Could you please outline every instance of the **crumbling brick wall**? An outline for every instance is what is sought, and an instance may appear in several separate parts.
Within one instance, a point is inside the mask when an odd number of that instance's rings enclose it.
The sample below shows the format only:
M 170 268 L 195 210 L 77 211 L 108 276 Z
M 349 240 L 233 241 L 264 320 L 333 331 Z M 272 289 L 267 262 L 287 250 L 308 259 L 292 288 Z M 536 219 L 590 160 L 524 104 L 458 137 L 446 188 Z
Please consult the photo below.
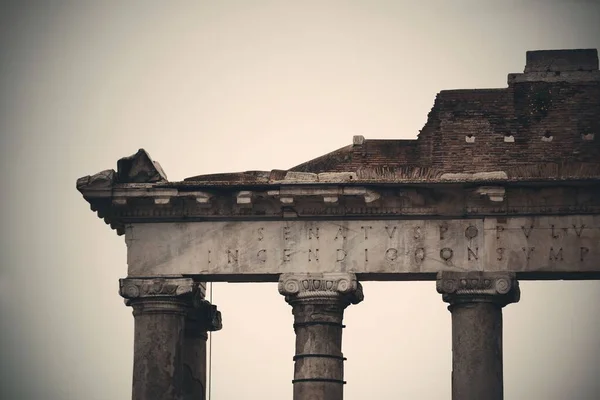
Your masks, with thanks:
M 534 65 L 527 65 L 526 70 L 545 74 L 518 80 L 505 89 L 442 91 L 437 97 L 426 124 L 418 138 L 421 163 L 448 172 L 474 172 L 500 170 L 517 165 L 575 162 L 600 162 L 600 80 L 598 76 L 597 52 L 594 61 L 582 56 L 581 50 L 574 50 L 574 65 L 567 64 L 568 51 L 558 51 L 560 62 L 551 62 L 553 51 L 545 58 L 535 53 L 527 58 L 535 61 Z M 579 75 L 564 81 L 560 81 L 560 69 L 577 71 Z M 597 68 L 582 74 L 581 68 L 591 68 Z M 551 68 L 552 72 L 546 71 L 538 71 L 543 67 Z
M 416 140 L 360 140 L 354 144 L 296 166 L 291 170 L 309 172 L 336 171 L 355 171 L 367 169 L 387 169 L 422 168 L 440 172 L 483 172 L 507 170 L 513 167 L 573 163 L 600 163 L 600 75 L 597 50 L 556 50 L 527 52 L 527 63 L 524 74 L 508 74 L 508 88 L 496 89 L 452 90 L 439 92 L 425 124 Z

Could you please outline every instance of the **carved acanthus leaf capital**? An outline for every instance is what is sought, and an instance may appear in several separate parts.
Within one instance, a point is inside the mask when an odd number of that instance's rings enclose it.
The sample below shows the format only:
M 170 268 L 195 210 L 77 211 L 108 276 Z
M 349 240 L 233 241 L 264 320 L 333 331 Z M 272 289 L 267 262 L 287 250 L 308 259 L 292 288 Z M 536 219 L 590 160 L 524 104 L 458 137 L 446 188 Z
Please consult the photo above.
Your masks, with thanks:
M 311 303 L 332 302 L 341 302 L 346 305 L 352 304 L 356 304 L 362 301 L 364 297 L 361 284 L 358 281 L 355 274 L 349 273 L 313 273 L 297 274 L 292 273 L 280 275 L 278 290 L 284 296 L 289 303 L 304 302 Z
M 520 297 L 520 291 L 517 279 L 514 273 L 502 272 L 491 272 L 475 271 L 465 272 L 443 271 L 438 273 L 437 277 L 436 286 L 438 293 L 442 294 L 444 301 L 453 304 L 475 302 L 493 302 L 502 306 L 519 301 Z

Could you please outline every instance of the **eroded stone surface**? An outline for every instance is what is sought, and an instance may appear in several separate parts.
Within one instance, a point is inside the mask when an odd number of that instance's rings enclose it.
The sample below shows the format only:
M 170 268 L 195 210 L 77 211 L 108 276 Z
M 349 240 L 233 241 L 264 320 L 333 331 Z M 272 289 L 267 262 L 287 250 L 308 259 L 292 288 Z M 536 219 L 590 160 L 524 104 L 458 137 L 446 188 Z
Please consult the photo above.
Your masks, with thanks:
M 576 71 L 597 71 L 599 67 L 598 58 L 598 53 L 596 49 L 568 49 L 563 50 L 548 50 L 526 51 L 526 65 L 524 71 L 525 73 L 532 72 L 553 72 Z
M 159 163 L 152 160 L 149 155 L 144 149 L 140 149 L 137 153 L 131 156 L 120 159 L 117 163 L 118 169 L 117 176 L 120 183 L 134 183 L 153 182 L 166 181 L 167 177 Z
M 189 279 L 120 279 L 120 293 L 126 300 L 127 304 L 132 306 L 135 319 L 134 330 L 134 355 L 132 400 L 171 400 L 179 398 L 183 390 L 183 353 L 185 317 L 193 296 L 198 294 L 198 285 Z
M 401 274 L 430 274 L 442 271 L 475 271 L 552 272 L 556 274 L 574 272 L 600 272 L 600 248 L 596 245 L 600 239 L 600 216 L 559 216 L 553 217 L 535 217 L 433 220 L 327 221 L 266 221 L 133 224 L 127 229 L 129 276 L 138 276 L 195 274 L 215 277 L 236 275 L 239 280 L 270 280 L 279 273 L 330 272 L 349 272 L 361 274 L 361 279 L 378 279 L 382 276 L 401 278 Z
M 118 161 L 118 168 L 78 179 L 77 188 L 101 218 L 121 235 L 127 230 L 129 277 L 120 288 L 135 314 L 134 400 L 204 399 L 206 331 L 221 328 L 220 313 L 201 299 L 200 286 L 182 274 L 213 280 L 259 281 L 276 279 L 282 274 L 279 289 L 293 307 L 296 335 L 294 399 L 341 399 L 343 379 L 341 340 L 343 309 L 363 299 L 355 273 L 363 279 L 432 279 L 439 271 L 438 290 L 451 305 L 453 328 L 453 400 L 502 399 L 502 306 L 518 300 L 519 292 L 515 274 L 552 273 L 551 279 L 561 279 L 572 273 L 589 273 L 600 279 L 600 235 L 599 148 L 600 75 L 596 50 L 528 52 L 525 73 L 508 75 L 509 88 L 441 91 L 417 140 L 368 140 L 356 135 L 352 144 L 287 170 L 257 171 L 196 176 L 181 182 L 168 182 L 162 169 L 144 150 Z
M 504 306 L 510 303 L 517 302 L 520 298 L 520 291 L 518 283 L 515 273 L 505 272 L 485 272 L 479 271 L 465 272 L 443 271 L 437 274 L 436 288 L 438 292 L 443 295 L 443 300 L 451 304 L 451 306 L 464 303 L 485 302 L 492 302 L 500 306 Z
M 128 305 L 132 306 L 135 319 L 133 385 L 132 400 L 188 400 L 205 398 L 206 364 L 206 332 L 221 329 L 221 317 L 215 306 L 204 300 L 205 285 L 188 278 L 158 278 L 128 278 L 120 280 L 120 294 L 125 298 Z
M 362 288 L 354 274 L 340 273 L 323 274 L 304 273 L 300 274 L 283 274 L 280 278 L 278 287 L 279 291 L 293 308 L 296 343 L 293 400 L 325 399 L 330 400 L 341 400 L 343 396 L 343 387 L 344 383 L 343 366 L 344 358 L 341 350 L 343 325 L 342 324 L 344 310 L 348 305 L 358 303 L 363 300 Z
M 222 327 L 221 314 L 216 307 L 204 299 L 200 299 L 194 303 L 192 308 L 189 309 L 185 322 L 185 330 L 183 348 L 183 359 L 182 400 L 204 400 L 206 396 L 207 360 L 206 344 L 208 336 L 207 331 L 219 331 Z
M 443 296 L 443 300 L 450 303 L 449 309 L 452 314 L 452 400 L 478 400 L 482 399 L 503 400 L 503 364 L 502 341 L 502 307 L 519 300 L 520 296 L 519 286 L 514 273 L 460 272 L 445 271 L 438 274 L 437 289 Z
M 282 274 L 279 279 L 278 288 L 280 294 L 286 296 L 286 300 L 292 304 L 299 302 L 309 302 L 322 304 L 329 303 L 335 304 L 339 303 L 345 307 L 350 304 L 356 304 L 362 301 L 364 297 L 362 291 L 362 287 L 358 281 L 355 274 L 347 273 L 291 273 L 287 274 Z

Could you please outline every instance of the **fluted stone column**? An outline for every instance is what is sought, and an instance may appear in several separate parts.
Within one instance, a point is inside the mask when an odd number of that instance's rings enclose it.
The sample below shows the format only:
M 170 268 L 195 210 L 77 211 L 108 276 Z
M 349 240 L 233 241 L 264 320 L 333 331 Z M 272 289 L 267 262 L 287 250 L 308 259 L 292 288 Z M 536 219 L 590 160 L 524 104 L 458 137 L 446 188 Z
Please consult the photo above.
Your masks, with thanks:
M 282 274 L 279 281 L 279 291 L 292 307 L 296 337 L 295 367 L 293 385 L 293 400 L 343 400 L 343 363 L 345 359 L 341 350 L 344 309 L 349 305 L 359 303 L 363 298 L 362 288 L 354 274 L 338 273 L 329 274 Z
M 144 279 L 129 278 L 120 280 L 120 293 L 126 300 L 126 304 L 133 307 L 133 314 L 135 319 L 134 332 L 134 355 L 132 400 L 180 400 L 184 394 L 183 354 L 185 339 L 185 321 L 189 316 L 195 299 L 204 297 L 204 288 L 189 278 L 166 278 Z
M 452 315 L 452 400 L 503 400 L 502 314 L 502 308 L 507 304 L 517 302 L 520 297 L 520 290 L 514 273 L 442 271 L 437 275 L 437 291 L 443 295 L 443 300 L 450 304 L 448 308 Z
M 221 315 L 217 308 L 205 299 L 194 300 L 193 307 L 189 309 L 185 322 L 185 328 L 183 358 L 183 400 L 204 400 L 206 397 L 206 378 L 207 372 L 206 363 L 207 359 L 206 346 L 208 335 L 207 331 L 216 331 L 222 329 Z

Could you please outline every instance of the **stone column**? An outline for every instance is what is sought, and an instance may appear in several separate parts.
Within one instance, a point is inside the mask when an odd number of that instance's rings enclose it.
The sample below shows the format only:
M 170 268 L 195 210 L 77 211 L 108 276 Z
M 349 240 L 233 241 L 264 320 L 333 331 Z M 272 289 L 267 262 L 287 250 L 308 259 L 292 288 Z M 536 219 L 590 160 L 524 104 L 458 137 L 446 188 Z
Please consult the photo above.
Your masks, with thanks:
M 452 400 L 503 400 L 502 323 L 502 308 L 507 304 L 517 302 L 520 297 L 520 290 L 514 273 L 472 271 L 466 272 L 442 271 L 437 276 L 437 291 L 443 295 L 443 301 L 450 303 L 448 308 L 452 315 Z
M 311 400 L 315 399 L 334 400 L 343 400 L 343 363 L 345 359 L 341 351 L 343 310 L 349 305 L 359 303 L 363 298 L 362 288 L 355 275 L 346 273 L 308 274 L 282 274 L 279 281 L 279 291 L 291 306 L 294 317 L 294 328 L 296 335 L 296 352 L 294 358 L 295 363 L 293 400 Z
M 183 400 L 204 400 L 206 397 L 206 380 L 207 370 L 206 363 L 207 359 L 206 346 L 208 335 L 207 331 L 216 331 L 222 329 L 221 314 L 214 305 L 204 299 L 196 299 L 186 318 L 185 327 L 183 358 Z
M 126 300 L 126 304 L 133 307 L 133 314 L 135 319 L 134 332 L 134 355 L 132 400 L 179 400 L 183 392 L 183 354 L 185 320 L 194 297 L 199 296 L 203 297 L 202 288 L 190 278 L 176 278 L 142 279 L 129 278 L 120 280 L 120 293 Z

